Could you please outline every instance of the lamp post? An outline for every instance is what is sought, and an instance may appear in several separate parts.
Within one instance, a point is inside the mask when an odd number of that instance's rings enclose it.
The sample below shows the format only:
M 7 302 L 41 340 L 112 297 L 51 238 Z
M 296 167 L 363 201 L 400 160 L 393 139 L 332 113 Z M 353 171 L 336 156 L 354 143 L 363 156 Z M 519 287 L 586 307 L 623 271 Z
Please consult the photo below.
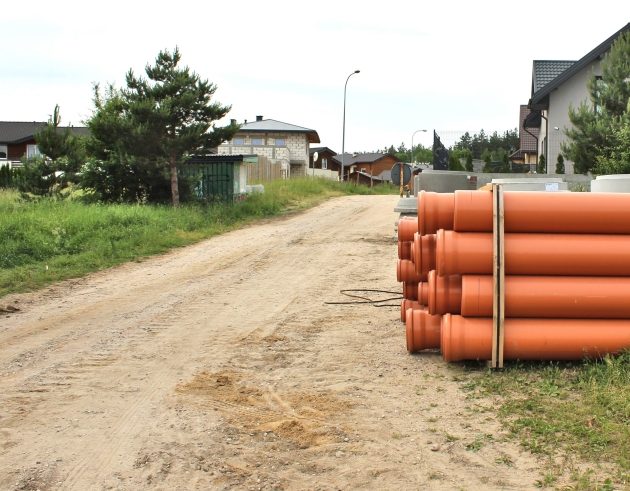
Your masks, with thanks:
M 411 142 L 411 149 L 410 154 L 411 152 L 410 165 L 414 166 L 413 165 L 413 152 L 414 142 L 413 144 L 415 134 L 419 132 L 427 132 L 427 130 L 425 129 L 418 129 L 420 130 L 416 130 L 412 135 Z
M 341 170 L 340 181 L 344 182 L 344 175 L 345 153 L 345 125 L 346 103 L 346 97 L 347 85 L 349 80 L 352 75 L 360 73 L 360 70 L 356 70 L 347 77 L 344 88 L 344 94 L 343 117 L 342 140 L 342 151 L 341 166 Z

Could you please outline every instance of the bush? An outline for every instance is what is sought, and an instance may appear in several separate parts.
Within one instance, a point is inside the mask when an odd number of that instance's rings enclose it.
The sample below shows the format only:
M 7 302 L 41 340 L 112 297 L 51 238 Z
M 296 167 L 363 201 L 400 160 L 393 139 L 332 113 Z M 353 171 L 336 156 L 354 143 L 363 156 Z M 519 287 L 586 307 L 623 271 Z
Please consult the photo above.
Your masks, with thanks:
M 555 173 L 558 174 L 564 174 L 565 172 L 564 159 L 562 155 L 563 154 L 558 154 L 557 160 Z
M 12 168 L 7 165 L 2 165 L 0 168 L 0 188 L 17 188 L 20 181 L 21 171 L 19 168 Z
M 17 187 L 20 192 L 25 196 L 53 196 L 58 188 L 57 183 L 57 179 L 58 175 L 53 167 L 51 166 L 49 161 L 42 157 L 34 157 L 24 161 L 20 180 Z
M 465 170 L 469 172 L 473 172 L 474 171 L 473 162 L 473 157 L 471 152 L 469 150 L 468 153 L 467 152 L 466 157 Z

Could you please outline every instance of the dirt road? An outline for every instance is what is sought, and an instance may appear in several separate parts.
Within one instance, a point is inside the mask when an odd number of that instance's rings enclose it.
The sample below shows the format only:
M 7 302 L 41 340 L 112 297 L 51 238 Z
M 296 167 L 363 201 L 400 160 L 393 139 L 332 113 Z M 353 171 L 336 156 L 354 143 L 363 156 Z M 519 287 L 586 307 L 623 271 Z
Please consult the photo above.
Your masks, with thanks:
M 354 196 L 335 199 L 301 214 L 236 231 L 144 262 L 133 263 L 35 293 L 1 298 L 0 305 L 13 305 L 21 310 L 0 316 L 0 489 L 98 489 L 532 489 L 539 476 L 535 459 L 501 437 L 487 401 L 467 400 L 458 369 L 446 366 L 437 354 L 407 355 L 398 308 L 326 305 L 326 301 L 341 300 L 338 291 L 345 288 L 400 289 L 395 280 L 394 196 Z

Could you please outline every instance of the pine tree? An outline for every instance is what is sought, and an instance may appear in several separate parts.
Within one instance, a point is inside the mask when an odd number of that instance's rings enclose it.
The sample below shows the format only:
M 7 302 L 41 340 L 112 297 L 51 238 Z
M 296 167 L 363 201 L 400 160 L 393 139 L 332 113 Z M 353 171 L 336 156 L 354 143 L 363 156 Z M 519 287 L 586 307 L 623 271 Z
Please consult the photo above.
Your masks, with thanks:
M 59 127 L 61 119 L 60 116 L 60 109 L 57 104 L 54 109 L 53 114 L 49 119 L 48 123 L 35 135 L 35 140 L 41 152 L 48 157 L 54 162 L 61 157 L 67 154 L 71 144 L 72 136 L 68 127 L 62 130 Z
M 482 155 L 482 160 L 483 158 L 484 162 L 483 172 L 492 172 L 491 158 L 491 154 L 489 150 L 486 149 Z
M 557 174 L 565 174 L 564 158 L 562 154 L 558 154 L 555 172 Z
M 547 173 L 546 164 L 546 159 L 545 157 L 542 153 L 539 158 L 538 164 L 537 167 L 537 173 L 540 174 L 545 174 Z
M 161 173 L 168 173 L 171 201 L 174 207 L 180 203 L 178 175 L 178 165 L 189 155 L 196 152 L 206 152 L 228 139 L 238 130 L 238 126 L 214 127 L 213 122 L 223 118 L 231 108 L 211 101 L 217 87 L 193 72 L 187 67 L 179 67 L 181 56 L 177 47 L 173 52 L 161 51 L 156 58 L 154 65 L 145 68 L 147 78 L 137 77 L 130 69 L 126 76 L 126 88 L 118 91 L 110 87 L 109 95 L 103 101 L 96 87 L 95 100 L 96 111 L 88 123 L 94 138 L 92 145 L 102 157 L 114 158 L 113 165 L 118 160 L 123 167 L 143 166 L 146 172 L 158 180 Z M 145 189 L 149 199 L 154 199 L 149 189 Z
M 629 152 L 630 140 L 623 136 L 629 132 L 627 128 L 630 124 L 630 84 L 628 78 L 630 71 L 630 32 L 625 32 L 613 44 L 610 51 L 604 58 L 601 64 L 602 74 L 601 79 L 593 76 L 588 84 L 590 103 L 583 102 L 578 108 L 571 108 L 569 112 L 570 120 L 573 126 L 566 131 L 569 140 L 562 146 L 563 153 L 575 163 L 576 172 L 585 173 L 590 171 L 612 173 L 626 172 L 630 170 L 630 163 L 624 160 L 623 155 Z
M 472 152 L 469 149 L 466 155 L 466 157 L 465 169 L 469 172 L 474 172 Z
M 59 185 L 64 188 L 69 182 L 76 182 L 76 175 L 85 159 L 85 151 L 82 139 L 72 134 L 69 127 L 60 128 L 61 118 L 59 105 L 56 105 L 52 115 L 47 123 L 35 136 L 35 140 L 41 153 L 51 161 L 47 162 L 31 162 L 31 165 L 38 165 L 43 166 L 42 171 L 44 175 L 49 174 L 49 181 L 52 187 Z M 56 177 L 63 175 L 61 180 Z

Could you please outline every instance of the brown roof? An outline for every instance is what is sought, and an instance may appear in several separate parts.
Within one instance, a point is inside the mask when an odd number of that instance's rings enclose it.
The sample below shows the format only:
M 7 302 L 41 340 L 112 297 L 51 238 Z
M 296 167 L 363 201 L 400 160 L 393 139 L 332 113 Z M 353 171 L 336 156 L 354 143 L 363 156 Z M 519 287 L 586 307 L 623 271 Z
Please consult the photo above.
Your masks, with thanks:
M 537 152 L 537 138 L 540 128 L 530 128 L 526 131 L 524 130 L 523 125 L 525 118 L 532 111 L 525 105 L 520 105 L 519 127 L 519 131 L 520 151 L 533 153 Z

